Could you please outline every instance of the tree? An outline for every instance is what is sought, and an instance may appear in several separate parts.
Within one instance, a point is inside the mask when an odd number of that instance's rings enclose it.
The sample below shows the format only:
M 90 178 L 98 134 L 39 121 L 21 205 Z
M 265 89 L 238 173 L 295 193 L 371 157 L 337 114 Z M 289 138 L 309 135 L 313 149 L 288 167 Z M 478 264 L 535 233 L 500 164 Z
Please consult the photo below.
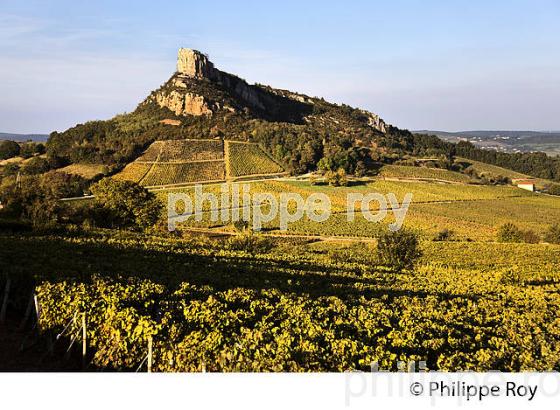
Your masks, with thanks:
M 62 198 L 82 196 L 83 192 L 87 185 L 87 181 L 81 176 L 57 171 L 50 171 L 43 175 L 39 180 L 39 187 L 48 195 L 58 199 Z
M 332 171 L 329 171 L 325 173 L 325 177 L 329 185 L 337 187 L 342 186 L 346 186 L 348 185 L 348 181 L 346 172 L 343 168 L 339 168 L 336 172 Z
M 397 271 L 401 271 L 404 269 L 412 269 L 416 261 L 422 254 L 420 250 L 417 235 L 412 232 L 401 229 L 395 232 L 388 231 L 381 234 L 378 239 L 377 250 L 378 258 L 382 264 L 393 268 Z
M 8 176 L 15 175 L 19 172 L 20 168 L 20 166 L 18 164 L 14 163 L 7 163 L 2 169 L 2 176 Z
M 24 164 L 22 168 L 22 172 L 27 175 L 34 175 L 41 174 L 47 172 L 50 168 L 49 162 L 45 159 L 40 157 L 34 157 Z
M 16 156 L 19 155 L 20 151 L 20 146 L 17 142 L 9 140 L 4 141 L 0 142 L 0 160 L 3 160 L 11 158 Z
M 42 176 L 23 176 L 18 184 L 14 177 L 10 177 L 10 181 L 3 185 L 0 191 L 0 199 L 5 208 L 1 211 L 12 218 L 18 219 L 25 222 L 30 222 L 33 226 L 38 227 L 52 226 L 58 222 L 59 217 L 60 205 L 58 199 L 48 190 L 44 188 L 47 186 L 41 183 Z
M 20 151 L 19 155 L 25 159 L 30 158 L 35 155 L 36 151 L 35 150 L 35 144 L 32 142 L 25 142 L 27 143 L 23 143 L 20 147 Z
M 355 168 L 354 175 L 357 177 L 361 177 L 365 176 L 367 172 L 367 168 L 364 162 L 364 161 L 359 160 L 361 161 L 358 161 Z
M 560 196 L 560 185 L 556 184 L 552 185 L 548 188 L 547 193 L 551 195 Z
M 129 181 L 119 181 L 109 178 L 105 178 L 89 188 L 95 197 L 95 203 L 100 207 L 103 212 L 104 216 L 109 216 L 107 223 L 113 227 L 118 227 L 144 230 L 154 225 L 161 216 L 162 206 L 154 194 L 137 184 Z

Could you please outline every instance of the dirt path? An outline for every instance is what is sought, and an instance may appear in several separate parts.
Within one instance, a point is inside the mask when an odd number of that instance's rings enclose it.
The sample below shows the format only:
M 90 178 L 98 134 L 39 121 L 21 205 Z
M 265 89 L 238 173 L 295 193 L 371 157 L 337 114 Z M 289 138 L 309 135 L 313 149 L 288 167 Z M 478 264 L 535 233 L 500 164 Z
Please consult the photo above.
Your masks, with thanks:
M 162 154 L 163 148 L 163 146 L 161 146 L 157 156 L 155 162 L 153 162 L 149 169 L 146 172 L 138 181 L 139 186 L 143 180 L 144 181 L 148 175 L 152 172 L 154 168 L 156 163 L 160 160 Z
M 329 236 L 321 235 L 299 234 L 293 234 L 271 233 L 264 232 L 259 234 L 260 236 L 279 238 L 289 238 L 314 239 L 320 241 L 331 242 L 346 242 L 350 241 L 357 242 L 375 242 L 376 239 L 369 237 L 347 236 Z M 179 227 L 180 230 L 190 232 L 199 233 L 217 236 L 233 236 L 238 235 L 238 233 L 229 231 L 221 230 L 214 228 L 203 228 L 183 227 Z

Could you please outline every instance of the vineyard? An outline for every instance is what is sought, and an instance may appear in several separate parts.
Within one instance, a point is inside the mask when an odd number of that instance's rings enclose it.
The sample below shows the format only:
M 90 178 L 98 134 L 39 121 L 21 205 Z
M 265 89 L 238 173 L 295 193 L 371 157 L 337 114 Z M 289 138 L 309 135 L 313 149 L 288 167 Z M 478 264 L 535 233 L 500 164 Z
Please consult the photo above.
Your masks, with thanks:
M 522 228 L 536 230 L 538 234 L 543 232 L 556 220 L 560 219 L 560 202 L 557 198 L 535 194 L 509 186 L 464 185 L 431 183 L 411 181 L 386 181 L 382 180 L 346 187 L 334 187 L 312 185 L 307 181 L 260 181 L 249 184 L 251 193 L 265 192 L 271 193 L 277 197 L 283 192 L 290 192 L 299 194 L 305 199 L 314 193 L 324 193 L 330 198 L 332 214 L 325 222 L 314 222 L 305 217 L 288 225 L 288 233 L 306 235 L 375 237 L 395 220 L 390 212 L 382 223 L 373 223 L 365 219 L 359 212 L 352 223 L 347 220 L 346 206 L 347 194 L 375 192 L 385 194 L 394 193 L 400 204 L 408 192 L 414 196 L 403 226 L 414 230 L 425 237 L 431 238 L 440 231 L 446 229 L 454 231 L 456 239 L 491 241 L 495 239 L 496 229 L 499 225 L 509 222 L 517 224 Z M 209 221 L 210 213 L 205 213 L 202 221 L 188 220 L 184 224 L 190 227 L 218 227 L 222 224 Z M 165 204 L 168 192 L 181 192 L 189 194 L 194 202 L 194 190 L 189 188 L 160 191 L 157 194 Z M 203 191 L 216 194 L 220 208 L 220 185 L 207 185 Z M 279 222 L 277 218 L 263 225 L 267 231 L 276 232 L 279 228 Z M 374 201 L 369 205 L 372 211 L 378 210 L 378 203 Z M 208 210 L 208 203 L 204 203 L 203 209 Z M 239 205 L 247 205 L 241 200 Z
M 175 163 L 167 163 L 154 165 L 142 181 L 141 184 L 147 186 L 158 186 L 172 184 L 177 184 L 202 181 L 219 181 L 225 179 L 224 161 L 205 161 L 203 162 Z
M 470 166 L 481 175 L 492 176 L 503 176 L 511 179 L 518 178 L 530 178 L 529 176 L 524 174 L 500 167 L 494 165 L 488 164 L 481 162 L 468 159 L 460 158 L 456 158 L 456 162 L 461 162 L 466 164 Z
M 124 169 L 119 173 L 112 177 L 119 180 L 126 180 L 135 182 L 139 183 L 148 172 L 151 168 L 151 164 L 137 162 L 133 162 L 126 165 Z
M 229 151 L 229 156 L 230 176 L 237 177 L 253 175 L 282 173 L 284 170 L 279 164 L 265 153 L 258 145 L 247 143 L 229 141 L 227 144 Z
M 45 334 L 59 333 L 76 313 L 86 313 L 89 360 L 93 368 L 130 370 L 138 367 L 145 356 L 149 339 L 153 340 L 153 371 L 329 371 L 368 370 L 374 361 L 383 368 L 395 370 L 396 361 L 425 360 L 430 370 L 508 370 L 560 370 L 560 331 L 558 311 L 560 300 L 560 247 L 524 244 L 424 243 L 424 259 L 415 270 L 396 275 L 377 263 L 368 245 L 336 248 L 327 245 L 280 243 L 269 253 L 250 254 L 229 250 L 224 243 L 203 239 L 184 240 L 131 234 L 95 233 L 80 236 L 16 237 L 0 236 L 0 270 L 15 278 L 33 271 L 39 284 L 36 289 L 42 308 L 40 327 Z
M 15 290 L 10 309 L 23 311 L 33 289 L 40 305 L 40 332 L 51 339 L 65 329 L 75 333 L 80 329 L 76 317 L 87 318 L 88 369 L 126 370 L 144 369 L 149 344 L 152 371 L 329 371 L 368 370 L 373 362 L 393 371 L 398 361 L 425 361 L 429 370 L 499 370 L 503 371 L 560 370 L 560 244 L 495 243 L 497 227 L 508 222 L 541 236 L 560 216 L 560 201 L 556 197 L 529 192 L 508 185 L 494 186 L 423 180 L 414 181 L 409 169 L 391 168 L 399 180 L 383 179 L 353 181 L 349 186 L 333 187 L 302 180 L 260 180 L 246 183 L 252 193 L 299 193 L 304 199 L 315 193 L 325 193 L 332 203 L 332 215 L 324 222 L 313 222 L 306 217 L 290 224 L 287 232 L 280 232 L 278 218 L 264 224 L 264 232 L 253 236 L 272 245 L 259 248 L 235 247 L 236 236 L 218 237 L 236 230 L 228 222 L 210 222 L 210 201 L 204 203 L 202 221 L 187 220 L 173 234 L 155 229 L 146 234 L 81 227 L 49 234 L 0 235 L 0 289 L 10 277 Z M 376 238 L 394 219 L 391 212 L 381 223 L 368 222 L 358 210 L 354 222 L 347 221 L 346 204 L 348 193 L 393 193 L 400 204 L 407 193 L 414 195 L 403 226 L 418 234 L 423 256 L 413 269 L 398 273 L 383 265 L 376 255 Z M 212 160 L 208 150 L 189 163 L 176 159 L 188 151 L 175 145 L 162 162 L 162 149 L 148 153 L 159 160 L 131 162 L 121 173 L 153 186 L 203 179 L 225 181 L 227 156 Z M 192 185 L 154 190 L 164 205 L 170 191 L 195 195 Z M 220 206 L 222 182 L 204 185 L 204 192 L 216 194 Z M 211 239 L 187 228 L 210 228 Z M 434 239 L 443 231 L 450 235 L 447 240 Z M 378 202 L 371 202 L 369 210 L 378 211 Z
M 188 139 L 178 140 L 157 141 L 151 144 L 137 160 L 129 164 L 120 172 L 115 175 L 116 179 L 133 181 L 145 186 L 158 186 L 188 184 L 198 182 L 205 183 L 252 175 L 264 176 L 283 172 L 283 168 L 257 145 L 248 143 L 239 143 L 217 139 L 203 139 L 197 140 Z
M 379 175 L 385 178 L 416 179 L 436 180 L 461 183 L 471 183 L 473 182 L 470 177 L 464 174 L 443 169 L 411 166 L 393 165 L 384 165 L 381 169 Z

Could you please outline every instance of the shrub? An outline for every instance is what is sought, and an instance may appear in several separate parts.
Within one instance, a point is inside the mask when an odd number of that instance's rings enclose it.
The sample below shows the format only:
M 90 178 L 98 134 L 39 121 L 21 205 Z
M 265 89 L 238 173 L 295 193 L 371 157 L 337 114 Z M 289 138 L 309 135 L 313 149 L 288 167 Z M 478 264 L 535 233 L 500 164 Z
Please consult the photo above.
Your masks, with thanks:
M 47 172 L 50 168 L 49 162 L 45 158 L 35 157 L 30 159 L 27 163 L 24 164 L 22 168 L 22 172 L 27 175 L 32 175 L 41 174 Z
M 531 230 L 524 231 L 520 229 L 512 223 L 507 223 L 502 225 L 498 228 L 497 237 L 497 242 L 510 243 L 540 243 L 540 237 L 538 234 Z
M 18 164 L 14 163 L 7 163 L 2 169 L 2 176 L 8 176 L 15 175 L 19 172 L 20 168 L 20 166 Z
M 0 160 L 3 160 L 11 158 L 16 156 L 19 155 L 20 151 L 20 145 L 14 141 L 6 140 L 8 141 L 4 141 L 0 142 Z
M 232 237 L 228 239 L 227 244 L 228 249 L 242 251 L 252 254 L 262 253 L 266 253 L 272 249 L 273 245 L 272 241 L 268 238 L 255 234 L 250 230 L 246 230 L 238 235 Z
M 498 228 L 497 237 L 497 241 L 506 243 L 507 242 L 511 242 L 518 243 L 523 242 L 523 233 L 517 226 L 512 223 L 507 223 L 502 225 Z
M 416 261 L 422 254 L 419 248 L 418 236 L 412 232 L 401 230 L 394 232 L 389 231 L 381 234 L 378 239 L 377 251 L 377 255 L 380 262 L 385 265 L 393 268 L 398 271 L 405 269 L 412 269 Z
M 545 242 L 547 242 L 553 244 L 560 244 L 560 225 L 556 224 L 552 225 L 552 227 L 551 225 L 545 234 L 544 238 Z
M 434 238 L 434 241 L 446 241 L 451 240 L 454 234 L 454 232 L 453 231 L 446 228 L 438 232 Z
M 560 196 L 560 185 L 555 184 L 553 185 L 552 185 L 548 188 L 547 193 L 551 195 Z
M 157 221 L 161 214 L 162 208 L 161 204 L 153 194 L 134 182 L 128 181 L 120 181 L 109 178 L 105 178 L 100 181 L 91 187 L 91 191 L 95 198 L 96 204 L 110 215 L 108 222 L 111 227 L 118 227 L 144 230 L 154 225 Z M 104 220 L 96 220 L 101 224 Z
M 523 242 L 533 244 L 539 243 L 541 238 L 540 237 L 537 233 L 531 230 L 526 230 L 528 231 L 523 231 L 522 234 Z
M 325 173 L 325 178 L 329 185 L 337 187 L 342 186 L 346 186 L 348 185 L 348 181 L 346 172 L 343 168 L 339 168 L 336 172 L 334 171 L 329 171 Z
M 243 219 L 239 219 L 239 220 L 233 222 L 232 224 L 236 232 L 240 232 L 239 233 L 247 231 L 250 227 L 250 226 L 249 222 Z

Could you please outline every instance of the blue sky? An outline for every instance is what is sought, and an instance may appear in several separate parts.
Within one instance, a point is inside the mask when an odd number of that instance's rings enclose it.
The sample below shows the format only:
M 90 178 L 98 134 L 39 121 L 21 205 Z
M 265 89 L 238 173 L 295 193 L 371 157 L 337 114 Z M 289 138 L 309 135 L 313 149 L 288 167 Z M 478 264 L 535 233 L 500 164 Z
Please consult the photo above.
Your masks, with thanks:
M 560 130 L 560 2 L 555 0 L 495 1 L 305 1 L 211 1 L 24 1 L 0 0 L 0 131 L 29 133 L 62 130 L 86 120 L 109 118 L 118 113 L 132 110 L 150 91 L 166 81 L 175 69 L 176 52 L 179 47 L 195 48 L 207 53 L 218 68 L 239 75 L 251 83 L 259 82 L 361 107 L 379 114 L 388 122 L 404 128 L 454 130 L 477 129 L 515 129 Z

